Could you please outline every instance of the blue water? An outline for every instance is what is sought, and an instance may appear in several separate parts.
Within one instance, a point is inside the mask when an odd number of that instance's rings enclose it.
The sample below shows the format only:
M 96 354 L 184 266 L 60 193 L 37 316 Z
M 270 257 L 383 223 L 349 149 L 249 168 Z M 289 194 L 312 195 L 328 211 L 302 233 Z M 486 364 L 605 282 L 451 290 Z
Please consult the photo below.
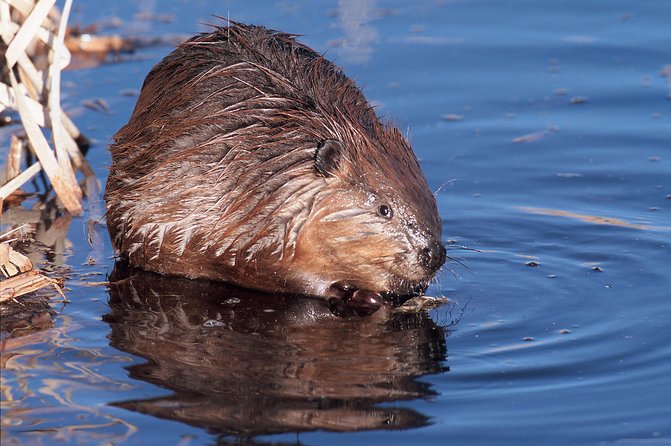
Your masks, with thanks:
M 87 286 L 85 282 L 102 280 L 113 267 L 112 252 L 105 236 L 101 259 L 94 267 L 84 264 L 92 249 L 85 241 L 84 218 L 71 223 L 64 262 L 73 269 L 67 306 L 57 308 L 54 326 L 33 343 L 3 353 L 2 444 L 152 444 L 209 445 L 248 441 L 263 444 L 513 444 L 600 445 L 671 444 L 671 80 L 659 74 L 671 61 L 671 1 L 346 1 L 334 2 L 76 2 L 72 20 L 84 24 L 118 15 L 122 28 L 104 31 L 145 37 L 199 32 L 212 13 L 303 35 L 301 40 L 341 65 L 385 115 L 407 131 L 439 204 L 452 262 L 441 271 L 428 294 L 447 296 L 454 303 L 422 315 L 331 323 L 305 319 L 313 303 L 275 303 L 262 314 L 257 307 L 228 309 L 237 291 L 208 289 L 151 278 L 125 287 Z M 64 103 L 82 130 L 96 141 L 88 156 L 103 184 L 110 161 L 105 144 L 127 120 L 136 99 L 118 92 L 139 88 L 147 71 L 171 50 L 169 46 L 143 48 L 126 61 L 65 73 Z M 106 115 L 81 107 L 82 100 L 104 97 L 112 111 Z M 219 314 L 228 329 L 203 329 L 202 322 Z M 171 16 L 173 21 L 146 20 L 138 11 Z

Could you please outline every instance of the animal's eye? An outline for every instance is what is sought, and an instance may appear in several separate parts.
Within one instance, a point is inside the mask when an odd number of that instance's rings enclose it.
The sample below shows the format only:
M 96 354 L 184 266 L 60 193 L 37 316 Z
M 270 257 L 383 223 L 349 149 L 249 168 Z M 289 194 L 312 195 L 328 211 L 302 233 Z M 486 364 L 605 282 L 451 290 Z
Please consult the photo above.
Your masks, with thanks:
M 378 215 L 386 219 L 391 219 L 393 215 L 393 211 L 392 211 L 391 207 L 385 204 L 383 204 L 378 207 L 377 211 Z

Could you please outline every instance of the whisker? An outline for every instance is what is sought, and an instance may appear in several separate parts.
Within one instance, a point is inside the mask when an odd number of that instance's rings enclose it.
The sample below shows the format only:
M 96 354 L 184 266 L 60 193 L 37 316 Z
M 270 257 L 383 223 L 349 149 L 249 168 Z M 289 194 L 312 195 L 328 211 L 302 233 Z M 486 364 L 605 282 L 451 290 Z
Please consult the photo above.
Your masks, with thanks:
M 470 270 L 471 269 L 462 262 L 462 261 L 455 257 L 450 256 L 446 256 L 446 260 L 447 259 L 458 264 L 463 267 Z
M 441 184 L 433 193 L 434 197 L 436 197 L 441 191 L 445 186 L 453 182 L 457 181 L 457 179 L 450 179 Z
M 455 279 L 460 280 L 461 278 L 461 276 L 454 270 L 448 267 L 444 267 L 447 271 L 451 273 Z M 460 261 L 459 263 L 461 264 Z

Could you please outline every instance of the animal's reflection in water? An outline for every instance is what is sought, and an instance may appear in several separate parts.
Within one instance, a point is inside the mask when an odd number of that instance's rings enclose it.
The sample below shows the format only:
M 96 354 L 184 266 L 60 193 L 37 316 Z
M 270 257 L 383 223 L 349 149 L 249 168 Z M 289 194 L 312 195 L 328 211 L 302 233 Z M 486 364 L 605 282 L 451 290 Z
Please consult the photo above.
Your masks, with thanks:
M 429 397 L 434 394 L 429 385 L 416 381 L 417 376 L 444 371 L 443 362 L 446 358 L 445 331 L 424 313 L 398 313 L 383 309 L 368 317 L 344 319 L 332 315 L 323 300 L 285 296 L 274 296 L 213 283 L 165 277 L 137 271 L 127 272 L 119 280 L 120 272 L 115 272 L 117 282 L 110 286 L 111 312 L 104 317 L 111 327 L 111 346 L 147 359 L 145 363 L 128 368 L 132 377 L 172 390 L 175 394 L 159 398 L 118 402 L 117 406 L 202 427 L 219 434 L 244 436 L 313 430 L 348 431 L 375 429 L 403 429 L 427 425 L 430 419 L 417 411 L 397 405 L 377 405 L 383 403 Z

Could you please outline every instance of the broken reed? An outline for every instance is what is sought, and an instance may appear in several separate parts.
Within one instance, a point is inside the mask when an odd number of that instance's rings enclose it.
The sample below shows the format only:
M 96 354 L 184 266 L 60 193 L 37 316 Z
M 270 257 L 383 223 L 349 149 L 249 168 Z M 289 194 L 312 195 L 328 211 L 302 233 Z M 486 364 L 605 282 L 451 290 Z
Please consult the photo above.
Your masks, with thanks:
M 81 136 L 80 131 L 62 110 L 60 104 L 60 86 L 61 70 L 67 66 L 71 58 L 70 52 L 64 44 L 65 31 L 72 0 L 65 0 L 62 15 L 55 7 L 56 0 L 0 0 L 0 44 L 2 63 L 6 68 L 0 77 L 0 111 L 11 109 L 18 112 L 27 137 L 27 144 L 23 144 L 19 138 L 13 137 L 9 149 L 5 184 L 0 187 L 0 203 L 39 172 L 44 170 L 56 194 L 67 211 L 75 216 L 82 213 L 82 191 L 75 177 L 75 170 L 79 168 L 87 178 L 94 177 L 93 171 L 83 156 L 76 142 Z M 21 171 L 22 152 L 27 148 L 35 155 L 38 161 Z M 46 56 L 49 64 L 39 69 L 36 60 L 39 56 Z M 46 136 L 47 130 L 51 132 L 51 145 Z
M 34 269 L 32 262 L 25 256 L 12 249 L 9 243 L 3 242 L 0 245 L 0 274 L 6 277 L 0 283 L 0 303 L 49 286 L 53 286 L 61 296 L 65 299 L 61 289 L 62 284 L 58 281 L 47 277 L 36 269 Z M 7 234 L 0 236 L 4 238 Z
M 75 174 L 76 169 L 81 170 L 87 179 L 96 177 L 80 151 L 76 140 L 82 138 L 81 133 L 60 107 L 60 86 L 61 70 L 69 64 L 71 55 L 63 43 L 72 0 L 65 0 L 62 15 L 55 6 L 57 0 L 0 0 L 0 112 L 10 109 L 18 112 L 25 134 L 24 138 L 12 134 L 8 150 L 4 184 L 0 185 L 0 209 L 8 197 L 41 171 L 46 174 L 59 200 L 70 214 L 79 215 L 82 211 L 82 190 L 77 182 Z M 11 247 L 7 236 L 14 231 L 0 235 L 0 252 L 0 303 L 43 288 L 52 286 L 62 295 L 61 284 L 56 280 L 47 277 L 34 267 L 31 261 Z M 22 160 L 27 149 L 32 152 L 37 161 L 22 171 Z M 46 60 L 46 64 L 39 64 L 39 58 Z

